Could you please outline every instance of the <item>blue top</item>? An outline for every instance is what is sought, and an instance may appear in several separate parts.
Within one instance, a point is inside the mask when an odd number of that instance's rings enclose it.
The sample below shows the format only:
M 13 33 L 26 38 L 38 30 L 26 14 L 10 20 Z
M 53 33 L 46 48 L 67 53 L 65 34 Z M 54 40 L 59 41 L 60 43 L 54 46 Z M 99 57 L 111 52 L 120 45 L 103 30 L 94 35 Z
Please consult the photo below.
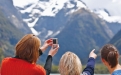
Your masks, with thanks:
M 111 74 L 114 75 L 121 75 L 121 70 L 116 70 Z
M 88 60 L 88 62 L 86 68 L 83 70 L 82 75 L 94 75 L 94 71 L 95 63 L 95 59 L 92 57 L 91 56 Z

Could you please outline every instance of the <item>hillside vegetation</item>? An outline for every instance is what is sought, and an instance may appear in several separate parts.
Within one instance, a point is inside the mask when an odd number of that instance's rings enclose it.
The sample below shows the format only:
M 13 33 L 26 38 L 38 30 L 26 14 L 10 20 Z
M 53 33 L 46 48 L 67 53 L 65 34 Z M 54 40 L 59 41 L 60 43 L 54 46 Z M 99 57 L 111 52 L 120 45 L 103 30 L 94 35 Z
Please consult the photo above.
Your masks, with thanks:
M 110 41 L 109 43 L 114 44 L 116 46 L 120 53 L 121 55 L 121 29 Z
M 58 59 L 54 62 L 58 63 L 59 59 L 63 53 L 64 54 L 67 51 L 71 51 L 77 54 L 80 58 L 81 60 L 82 58 L 82 63 L 84 63 L 88 60 L 83 58 L 88 58 L 88 55 L 91 50 L 95 48 L 97 52 L 98 50 L 99 52 L 100 47 L 101 47 L 105 44 L 111 39 L 111 35 L 113 34 L 109 33 L 110 32 L 110 28 L 109 30 L 105 22 L 106 21 L 101 20 L 98 16 L 93 13 L 88 11 L 84 9 L 82 9 L 78 11 L 72 14 L 72 16 L 71 16 L 69 21 L 66 24 L 64 29 L 56 36 L 58 39 L 60 46 L 59 52 L 57 53 L 60 53 L 55 56 L 55 59 Z
M 23 33 L 18 30 L 9 20 L 4 17 L 2 12 L 0 10 L 0 56 L 1 54 L 0 58 L 2 58 L 4 55 L 4 57 L 9 56 L 13 56 L 14 52 L 14 47 L 17 42 L 23 35 Z

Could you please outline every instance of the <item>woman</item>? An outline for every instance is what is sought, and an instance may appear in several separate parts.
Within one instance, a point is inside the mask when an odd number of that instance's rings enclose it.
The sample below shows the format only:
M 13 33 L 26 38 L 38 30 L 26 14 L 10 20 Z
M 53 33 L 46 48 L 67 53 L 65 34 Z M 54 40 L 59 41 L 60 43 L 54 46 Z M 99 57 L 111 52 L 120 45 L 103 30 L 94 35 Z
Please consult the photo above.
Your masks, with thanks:
M 48 75 L 50 73 L 52 61 L 52 56 L 54 56 L 57 52 L 59 47 L 60 46 L 56 45 L 56 48 L 53 49 L 53 46 L 51 49 L 48 54 L 48 55 L 45 66 L 44 65 L 44 69 L 42 66 L 36 64 L 37 61 L 39 57 L 40 54 L 41 56 L 43 51 L 44 52 L 49 45 L 52 45 L 52 39 L 46 40 L 43 46 L 40 49 L 41 43 L 41 42 L 39 38 L 32 34 L 28 34 L 24 36 L 16 45 L 15 50 L 16 50 L 15 57 L 8 57 L 4 59 L 3 58 L 1 69 L 1 75 Z
M 110 74 L 115 75 L 121 75 L 121 65 L 119 63 L 119 53 L 115 46 L 111 44 L 107 44 L 103 46 L 101 50 L 101 57 L 102 61 L 104 64 L 108 69 L 110 73 Z
M 59 71 L 61 75 L 80 75 L 81 73 L 82 72 L 83 75 L 93 75 L 94 74 L 94 70 L 95 60 L 97 56 L 94 52 L 94 51 L 93 49 L 90 53 L 87 65 L 85 69 L 84 68 L 83 73 L 82 70 L 82 65 L 80 60 L 78 56 L 75 54 L 71 52 L 67 52 L 64 54 L 62 56 L 59 63 Z

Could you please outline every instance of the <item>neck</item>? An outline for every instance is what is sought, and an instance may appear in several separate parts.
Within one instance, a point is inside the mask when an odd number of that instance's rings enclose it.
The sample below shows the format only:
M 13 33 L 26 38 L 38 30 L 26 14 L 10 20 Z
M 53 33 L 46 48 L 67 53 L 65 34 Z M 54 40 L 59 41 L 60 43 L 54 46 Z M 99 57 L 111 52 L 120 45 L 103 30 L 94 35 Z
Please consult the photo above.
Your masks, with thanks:
M 118 64 L 113 68 L 110 67 L 112 66 L 107 66 L 108 69 L 111 75 L 115 70 L 117 70 L 121 69 L 121 65 L 119 64 Z

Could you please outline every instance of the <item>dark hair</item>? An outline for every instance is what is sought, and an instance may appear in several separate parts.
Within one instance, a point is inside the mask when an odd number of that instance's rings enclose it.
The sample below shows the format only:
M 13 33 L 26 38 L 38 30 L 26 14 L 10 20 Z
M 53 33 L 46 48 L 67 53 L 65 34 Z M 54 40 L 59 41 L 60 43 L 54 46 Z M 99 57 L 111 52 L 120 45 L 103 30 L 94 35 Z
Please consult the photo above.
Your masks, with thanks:
M 117 49 L 114 45 L 110 44 L 107 44 L 103 46 L 101 50 L 101 58 L 105 59 L 109 64 L 111 67 L 112 68 L 114 68 L 118 63 L 118 59 L 119 53 Z
M 41 44 L 40 39 L 34 35 L 32 34 L 28 34 L 26 35 L 17 43 L 15 48 L 16 50 L 16 56 L 21 59 L 25 60 L 31 63 L 36 63 L 37 60 L 39 56 L 39 51 L 38 51 Z

